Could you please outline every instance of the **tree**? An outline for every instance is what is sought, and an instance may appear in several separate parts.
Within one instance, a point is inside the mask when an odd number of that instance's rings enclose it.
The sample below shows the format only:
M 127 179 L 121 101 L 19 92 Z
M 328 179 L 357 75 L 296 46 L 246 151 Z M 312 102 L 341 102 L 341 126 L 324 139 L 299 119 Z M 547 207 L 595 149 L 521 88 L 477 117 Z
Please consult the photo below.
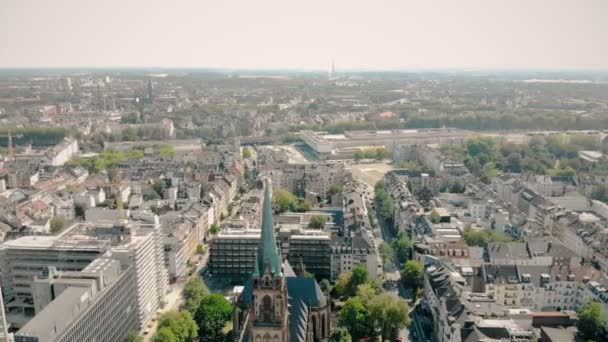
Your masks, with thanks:
M 465 190 L 465 188 L 457 179 L 452 185 L 450 189 L 450 193 L 463 193 Z
M 486 245 L 487 241 L 487 236 L 481 231 L 469 229 L 464 228 L 466 229 L 463 233 L 463 238 L 465 242 L 468 246 L 473 246 L 482 247 Z
M 189 342 L 194 340 L 198 335 L 198 328 L 190 312 L 185 310 L 179 312 L 171 311 L 165 313 L 159 320 L 159 335 L 161 330 L 166 327 L 172 334 L 177 342 Z M 164 334 L 170 337 L 166 332 Z
M 513 152 L 507 156 L 507 170 L 511 172 L 517 173 L 521 172 L 521 156 L 518 152 Z
M 358 287 L 358 286 L 363 284 L 367 282 L 369 278 L 369 275 L 368 270 L 366 266 L 362 264 L 360 264 L 352 268 L 352 274 L 349 285 L 353 292 L 354 293 Z
M 57 234 L 61 232 L 65 227 L 65 221 L 63 217 L 64 216 L 57 215 L 59 216 L 55 216 L 51 219 L 50 226 L 50 232 L 53 234 Z
M 217 224 L 213 224 L 210 226 L 210 230 L 211 234 L 216 235 L 221 229 L 221 227 Z
M 356 294 L 363 304 L 366 305 L 378 294 L 378 290 L 373 286 L 369 283 L 365 283 L 358 286 L 357 289 Z
M 420 283 L 421 278 L 423 273 L 423 269 L 422 265 L 418 262 L 414 260 L 408 260 L 405 264 L 401 272 L 404 281 L 408 286 L 413 287 L 417 287 Z
M 311 218 L 308 225 L 309 228 L 318 229 L 322 229 L 324 228 L 326 223 L 326 219 L 327 219 L 325 215 L 315 215 L 311 217 Z
M 203 281 L 199 277 L 195 277 L 188 280 L 184 288 L 184 291 L 185 309 L 194 315 L 198 309 L 202 302 L 204 297 L 210 293 L 209 289 L 207 287 Z
M 273 192 L 273 200 L 276 211 L 280 213 L 288 210 L 292 210 L 298 198 L 292 193 L 286 190 L 280 189 Z
M 601 316 L 601 307 L 599 303 L 591 302 L 587 302 L 578 314 L 578 320 L 577 325 L 579 332 L 586 341 L 591 341 L 596 340 L 597 335 L 603 326 L 603 322 Z
M 352 342 L 352 339 L 350 334 L 347 329 L 342 327 L 337 327 L 339 328 L 334 329 L 329 338 L 329 342 Z
M 165 181 L 164 180 L 159 178 L 155 180 L 152 186 L 153 190 L 162 198 L 164 190 L 165 185 Z
M 154 338 L 154 342 L 178 342 L 177 338 L 170 328 L 166 327 L 163 327 L 158 329 L 156 336 Z
M 408 315 L 409 311 L 409 307 L 405 300 L 393 296 L 387 293 L 382 293 L 371 300 L 368 304 L 369 317 L 371 318 L 374 329 L 379 332 L 383 340 L 389 340 L 394 332 L 410 324 L 410 320 Z
M 350 297 L 355 295 L 357 290 L 359 286 L 368 282 L 369 278 L 368 271 L 365 265 L 359 264 L 353 268 L 350 272 L 341 273 L 334 287 L 334 295 L 339 297 L 343 296 Z
M 84 219 L 85 217 L 85 209 L 83 205 L 79 203 L 75 203 L 74 206 L 74 208 L 75 216 L 81 219 Z
M 327 193 L 330 198 L 336 195 L 341 193 L 343 191 L 343 187 L 341 185 L 337 184 L 332 184 L 328 189 Z
M 389 262 L 393 262 L 395 254 L 395 253 L 391 245 L 385 242 L 382 242 L 379 247 L 379 253 L 383 261 L 383 265 Z
M 310 210 L 312 206 L 312 204 L 307 200 L 298 198 L 292 205 L 291 210 L 297 212 L 305 212 Z
M 252 154 L 250 150 L 248 149 L 250 148 L 244 147 L 242 153 L 242 157 L 246 159 L 248 159 L 252 157 Z
M 196 249 L 196 253 L 200 255 L 204 254 L 206 250 L 206 249 L 205 245 L 201 244 L 198 244 Z
M 473 230 L 470 226 L 466 226 L 464 230 L 463 235 L 464 240 L 467 245 L 472 246 L 476 246 L 481 247 L 485 246 L 489 242 L 508 242 L 512 241 L 512 238 L 503 233 L 488 229 L 480 230 Z
M 338 320 L 339 324 L 350 332 L 355 340 L 358 340 L 367 335 L 369 331 L 368 318 L 368 313 L 362 301 L 357 296 L 352 298 L 348 299 L 338 314 Z
M 140 336 L 136 330 L 133 330 L 129 332 L 125 341 L 128 342 L 143 342 L 143 338 Z
M 440 222 L 441 218 L 437 211 L 434 209 L 430 212 L 429 217 L 430 221 L 434 224 L 436 224 Z
M 331 282 L 327 279 L 322 279 L 319 285 L 321 289 L 324 293 L 330 293 L 332 289 L 332 287 Z
M 409 258 L 412 244 L 408 236 L 402 231 L 398 236 L 392 243 L 392 247 L 396 254 L 399 261 L 402 262 L 406 261 Z
M 209 294 L 204 297 L 196 313 L 195 318 L 199 328 L 199 335 L 204 337 L 210 341 L 220 341 L 223 337 L 223 329 L 226 324 L 232 317 L 232 306 L 228 300 L 221 294 Z
M 433 193 L 426 187 L 422 187 L 415 194 L 418 200 L 423 207 L 428 208 L 433 197 Z

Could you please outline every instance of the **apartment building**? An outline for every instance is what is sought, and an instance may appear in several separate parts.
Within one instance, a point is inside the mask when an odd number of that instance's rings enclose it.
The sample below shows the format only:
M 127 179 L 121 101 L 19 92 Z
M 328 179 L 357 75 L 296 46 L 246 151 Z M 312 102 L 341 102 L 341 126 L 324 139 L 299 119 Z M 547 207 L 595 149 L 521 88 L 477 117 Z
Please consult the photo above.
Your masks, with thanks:
M 35 302 L 43 302 L 43 309 L 14 335 L 15 342 L 54 342 L 105 341 L 123 341 L 131 330 L 137 329 L 138 321 L 136 306 L 136 281 L 134 267 L 122 268 L 120 262 L 109 255 L 104 255 L 94 261 L 80 272 L 59 272 L 53 269 L 35 281 L 36 294 L 34 298 Z

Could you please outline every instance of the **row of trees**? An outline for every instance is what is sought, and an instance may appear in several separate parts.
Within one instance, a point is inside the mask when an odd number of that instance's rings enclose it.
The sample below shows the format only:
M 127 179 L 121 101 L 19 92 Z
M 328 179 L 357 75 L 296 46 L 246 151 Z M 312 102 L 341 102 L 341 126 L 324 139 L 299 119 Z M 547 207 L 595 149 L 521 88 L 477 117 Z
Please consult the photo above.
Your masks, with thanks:
M 165 313 L 159 320 L 158 330 L 154 340 L 156 342 L 188 342 L 193 341 L 200 337 L 202 340 L 213 341 L 222 341 L 226 339 L 225 328 L 231 318 L 232 312 L 232 305 L 220 294 L 214 294 L 210 292 L 200 278 L 196 277 L 189 280 L 184 289 L 184 298 L 185 302 L 183 310 L 177 312 L 173 311 Z
M 379 207 L 379 214 L 381 218 L 387 221 L 391 221 L 393 217 L 393 210 L 394 204 L 392 199 L 387 190 L 385 180 L 381 180 L 376 183 L 374 188 L 375 192 L 376 205 L 380 206 Z
M 353 156 L 354 160 L 368 159 L 372 159 L 381 160 L 386 158 L 390 156 L 388 149 L 384 148 L 377 148 L 373 149 L 368 149 L 356 151 Z
M 11 133 L 14 146 L 21 146 L 31 144 L 34 146 L 53 146 L 57 144 L 67 136 L 74 132 L 65 128 L 57 127 L 27 127 L 25 128 L 12 128 Z M 7 147 L 8 145 L 8 128 L 0 128 L 0 146 Z

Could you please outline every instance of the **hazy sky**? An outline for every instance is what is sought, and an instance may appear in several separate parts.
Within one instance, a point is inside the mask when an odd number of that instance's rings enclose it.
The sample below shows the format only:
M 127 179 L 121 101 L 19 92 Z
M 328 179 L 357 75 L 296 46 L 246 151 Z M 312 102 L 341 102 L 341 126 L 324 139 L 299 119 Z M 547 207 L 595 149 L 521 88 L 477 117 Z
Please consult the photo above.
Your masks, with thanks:
M 365 0 L 163 0 L 0 0 L 0 67 L 47 67 L 126 66 L 296 68 L 328 69 L 333 57 L 337 68 L 373 69 L 422 68 L 567 68 L 608 69 L 608 0 Z

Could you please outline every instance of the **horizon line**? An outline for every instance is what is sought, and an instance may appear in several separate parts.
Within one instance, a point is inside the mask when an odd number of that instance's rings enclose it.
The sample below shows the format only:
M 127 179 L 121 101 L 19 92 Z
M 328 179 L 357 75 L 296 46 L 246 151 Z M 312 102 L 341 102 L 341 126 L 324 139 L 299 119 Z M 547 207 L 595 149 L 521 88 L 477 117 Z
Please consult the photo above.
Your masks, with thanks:
M 274 67 L 240 67 L 186 66 L 0 66 L 0 71 L 12 71 L 27 70 L 31 71 L 42 70 L 179 70 L 194 70 L 217 71 L 221 72 L 256 71 L 287 72 L 328 73 L 330 69 L 316 68 Z M 520 67 L 441 67 L 409 68 L 405 67 L 403 68 L 348 68 L 336 69 L 335 73 L 399 72 L 501 72 L 505 73 L 512 72 L 581 72 L 608 73 L 608 68 L 580 68 L 576 67 L 562 68 Z

